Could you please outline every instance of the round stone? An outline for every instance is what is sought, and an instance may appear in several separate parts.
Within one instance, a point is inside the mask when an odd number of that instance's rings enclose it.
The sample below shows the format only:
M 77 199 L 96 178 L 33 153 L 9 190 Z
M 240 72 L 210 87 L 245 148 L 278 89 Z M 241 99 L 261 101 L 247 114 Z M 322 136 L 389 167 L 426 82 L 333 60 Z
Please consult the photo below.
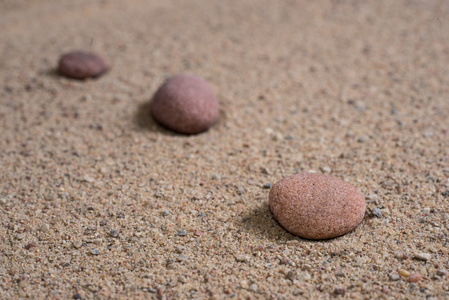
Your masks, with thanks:
M 73 51 L 62 55 L 59 60 L 58 69 L 59 74 L 70 78 L 79 79 L 83 79 L 97 77 L 107 71 L 107 67 L 106 63 L 104 59 L 98 55 L 94 53 L 85 51 Z
M 219 107 L 217 97 L 209 84 L 202 78 L 192 75 L 181 74 L 172 77 L 165 81 L 154 95 L 150 105 L 151 114 L 156 121 L 162 125 L 176 132 L 187 134 L 194 134 L 204 131 L 210 127 L 217 121 L 219 114 Z
M 289 232 L 300 237 L 310 239 L 326 239 L 336 237 L 347 233 L 355 228 L 362 220 L 365 214 L 366 204 L 363 196 L 359 190 L 352 185 L 344 181 L 329 175 L 310 173 L 300 173 L 285 178 L 275 184 L 270 191 L 269 196 L 269 205 L 272 212 L 280 224 Z

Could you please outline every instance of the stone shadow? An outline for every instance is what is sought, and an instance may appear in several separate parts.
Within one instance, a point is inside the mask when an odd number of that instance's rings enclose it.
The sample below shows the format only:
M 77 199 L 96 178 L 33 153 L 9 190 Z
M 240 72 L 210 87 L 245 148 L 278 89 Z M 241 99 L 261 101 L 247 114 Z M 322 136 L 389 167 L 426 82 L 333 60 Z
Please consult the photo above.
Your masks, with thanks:
M 236 220 L 235 223 L 236 227 L 241 228 L 242 231 L 246 231 L 259 239 L 267 239 L 274 244 L 284 243 L 290 241 L 321 243 L 332 242 L 336 240 L 344 238 L 346 236 L 350 235 L 361 226 L 358 226 L 350 232 L 344 235 L 328 239 L 320 240 L 314 240 L 302 238 L 291 234 L 282 227 L 275 218 L 271 211 L 267 202 L 265 202 L 260 204 L 255 208 L 248 212 L 242 215 L 242 219 Z
M 209 129 L 199 133 L 195 134 L 184 134 L 175 132 L 169 129 L 155 121 L 151 114 L 151 99 L 139 105 L 136 112 L 134 116 L 134 122 L 140 130 L 146 130 L 155 132 L 159 132 L 171 136 L 179 136 L 184 137 L 189 136 L 200 135 L 209 131 Z M 222 126 L 226 119 L 226 115 L 224 111 L 220 110 L 219 120 L 211 127 L 217 127 Z

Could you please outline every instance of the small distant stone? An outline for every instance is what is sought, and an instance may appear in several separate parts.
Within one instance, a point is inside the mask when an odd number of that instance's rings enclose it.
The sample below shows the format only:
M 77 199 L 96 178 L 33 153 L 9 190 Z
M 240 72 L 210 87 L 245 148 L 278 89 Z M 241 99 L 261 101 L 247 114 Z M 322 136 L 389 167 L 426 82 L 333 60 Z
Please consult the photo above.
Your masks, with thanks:
M 421 275 L 420 273 L 413 273 L 408 277 L 408 281 L 411 283 L 416 283 L 420 281 L 422 276 Z
M 357 142 L 361 143 L 365 143 L 367 141 L 367 137 L 363 136 L 362 136 L 358 138 L 357 141 Z
M 289 271 L 286 275 L 286 279 L 288 279 L 292 281 L 296 279 L 296 272 L 293 271 Z
M 176 132 L 187 134 L 195 134 L 206 130 L 210 127 L 217 121 L 219 114 L 219 106 L 217 98 L 213 90 L 205 80 L 199 77 L 192 75 L 181 74 L 169 78 L 156 92 L 150 104 L 151 115 L 160 124 Z
M 377 204 L 379 203 L 378 198 L 380 197 L 376 194 L 371 194 L 365 197 L 368 199 L 367 203 L 372 203 Z
M 105 60 L 97 54 L 92 52 L 84 51 L 74 51 L 62 55 L 59 60 L 58 69 L 59 74 L 70 78 L 79 79 L 93 78 L 99 76 L 107 71 L 107 66 Z
M 169 215 L 171 213 L 167 210 L 165 210 L 162 212 L 162 216 L 164 216 L 164 217 Z
M 270 183 L 265 183 L 263 186 L 264 189 L 270 189 L 272 186 L 272 184 Z
M 108 222 L 108 220 L 104 219 L 100 221 L 99 224 L 101 226 L 106 226 Z
M 255 251 L 259 252 L 264 251 L 264 246 L 260 244 L 256 246 L 255 246 L 253 250 L 254 251 Z
M 221 176 L 218 174 L 213 174 L 212 177 L 213 180 L 221 180 Z
M 183 255 L 179 255 L 176 259 L 177 263 L 178 262 L 186 261 L 188 258 L 187 256 Z
M 391 281 L 397 281 L 401 278 L 400 277 L 398 274 L 394 273 L 389 276 L 389 277 Z
M 447 197 L 449 197 L 449 190 L 445 190 L 447 191 L 442 192 L 442 196 Z
M 187 235 L 187 231 L 183 230 L 181 230 L 175 235 L 180 236 L 186 236 Z
M 110 236 L 114 238 L 117 238 L 119 234 L 118 230 L 111 230 L 109 233 Z
M 83 243 L 81 242 L 83 241 L 73 241 L 72 244 L 74 247 L 74 248 L 78 249 L 81 248 Z
M 401 269 L 398 271 L 399 275 L 400 275 L 404 277 L 406 277 L 410 276 L 410 273 L 408 271 Z
M 269 203 L 271 211 L 280 224 L 289 232 L 300 237 L 310 239 L 326 239 L 336 237 L 347 233 L 355 228 L 363 219 L 365 213 L 366 205 L 364 197 L 359 190 L 350 184 L 337 178 L 328 175 L 315 173 L 300 173 L 285 178 L 274 185 L 270 191 L 269 196 Z
M 439 269 L 441 270 L 437 270 L 436 274 L 439 276 L 443 277 L 447 275 L 448 273 L 448 271 L 444 269 Z
M 100 253 L 100 251 L 96 249 L 90 249 L 89 253 L 92 255 L 99 255 Z
M 241 262 L 246 262 L 248 259 L 249 258 L 245 255 L 236 255 L 235 257 L 236 261 Z
M 413 258 L 423 261 L 427 261 L 431 259 L 431 254 L 427 253 L 420 253 L 414 256 L 416 257 Z
M 312 278 L 309 272 L 303 272 L 300 277 L 301 277 L 302 280 L 306 281 L 311 279 Z
M 248 290 L 253 292 L 257 292 L 258 288 L 257 284 L 254 283 L 252 284 L 248 287 Z
M 31 249 L 36 247 L 38 246 L 34 243 L 31 243 L 27 244 L 24 248 L 27 250 L 31 250 Z
M 374 216 L 376 216 L 378 218 L 382 218 L 382 213 L 380 209 L 376 208 L 374 208 L 372 212 Z
M 44 233 L 47 233 L 49 231 L 50 227 L 47 223 L 45 223 L 40 226 L 40 231 Z
M 335 288 L 333 293 L 335 294 L 333 295 L 341 296 L 339 295 L 344 296 L 346 292 L 347 291 L 343 288 Z
M 82 296 L 78 293 L 77 293 L 73 295 L 73 299 L 80 300 L 78 299 L 82 299 Z
M 337 271 L 335 274 L 336 277 L 345 277 L 345 274 L 341 271 Z
M 195 230 L 195 235 L 198 236 L 204 236 L 204 233 L 203 232 L 199 230 Z
M 323 166 L 325 167 L 320 167 L 320 170 L 324 173 L 331 173 L 331 168 L 327 166 Z

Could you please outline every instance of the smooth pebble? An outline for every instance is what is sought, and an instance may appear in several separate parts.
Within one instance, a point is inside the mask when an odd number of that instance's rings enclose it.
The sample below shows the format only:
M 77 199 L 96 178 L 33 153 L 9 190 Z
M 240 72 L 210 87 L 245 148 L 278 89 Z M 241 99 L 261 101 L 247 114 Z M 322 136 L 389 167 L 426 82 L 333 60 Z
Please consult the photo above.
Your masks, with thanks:
M 415 255 L 415 259 L 423 261 L 427 261 L 431 259 L 431 254 L 425 253 L 419 253 Z
M 70 78 L 79 79 L 83 79 L 97 77 L 106 72 L 107 70 L 107 65 L 105 61 L 102 57 L 95 53 L 86 51 L 73 51 L 62 55 L 59 60 L 58 69 L 59 74 Z
M 327 175 L 315 173 L 300 173 L 285 178 L 275 184 L 269 194 L 269 202 L 270 208 L 278 222 L 289 232 L 300 237 L 310 239 L 326 239 L 336 237 L 347 233 L 355 228 L 362 220 L 365 214 L 366 204 L 363 196 L 359 190 L 352 185 L 335 177 Z
M 217 98 L 210 85 L 202 78 L 192 75 L 180 74 L 167 79 L 154 95 L 150 105 L 151 114 L 156 121 L 162 125 L 176 132 L 187 134 L 195 134 L 204 131 L 210 127 L 217 121 L 219 114 L 219 106 Z
M 408 277 L 408 281 L 411 283 L 416 283 L 420 281 L 422 276 L 421 275 L 420 273 L 413 273 Z

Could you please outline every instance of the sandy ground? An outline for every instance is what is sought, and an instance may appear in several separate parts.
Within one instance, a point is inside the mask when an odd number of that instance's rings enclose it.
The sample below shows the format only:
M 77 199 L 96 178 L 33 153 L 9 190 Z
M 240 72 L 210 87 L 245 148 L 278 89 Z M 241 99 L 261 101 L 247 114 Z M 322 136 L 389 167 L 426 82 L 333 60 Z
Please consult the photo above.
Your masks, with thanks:
M 214 299 L 294 299 L 360 298 L 371 299 L 448 299 L 449 160 L 449 0 L 378 1 L 200 0 L 129 1 L 57 0 L 48 1 L 0 0 L 0 286 L 2 298 L 75 299 L 103 298 Z M 346 236 L 324 241 L 303 240 L 287 233 L 274 219 L 267 206 L 269 188 L 263 187 L 293 173 L 312 170 L 327 173 L 352 183 L 366 196 L 368 210 L 362 224 Z M 189 72 L 204 77 L 217 91 L 221 107 L 220 121 L 206 133 L 190 136 L 175 134 L 157 125 L 149 116 L 148 101 L 167 76 Z M 88 49 L 105 56 L 111 67 L 108 73 L 95 80 L 79 81 L 58 77 L 54 71 L 60 54 L 75 49 Z

